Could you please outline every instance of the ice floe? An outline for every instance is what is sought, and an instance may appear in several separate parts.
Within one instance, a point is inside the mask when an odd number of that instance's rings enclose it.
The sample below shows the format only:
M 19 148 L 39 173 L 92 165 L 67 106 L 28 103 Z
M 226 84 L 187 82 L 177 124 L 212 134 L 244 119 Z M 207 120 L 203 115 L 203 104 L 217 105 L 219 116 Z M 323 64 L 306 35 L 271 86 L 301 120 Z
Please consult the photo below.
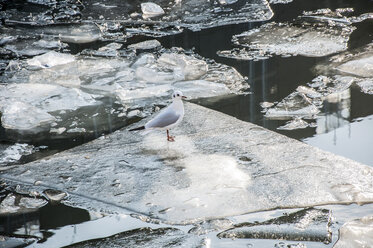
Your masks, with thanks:
M 367 216 L 360 219 L 350 221 L 346 223 L 340 228 L 339 233 L 339 238 L 337 242 L 334 246 L 336 248 L 348 248 L 369 247 L 373 242 L 373 216 Z
M 173 132 L 176 136 L 176 142 L 170 143 L 166 141 L 165 134 L 156 132 L 146 136 L 122 130 L 83 145 L 55 155 L 45 160 L 36 161 L 20 167 L 12 167 L 2 173 L 3 180 L 20 180 L 32 184 L 36 181 L 43 181 L 42 185 L 36 185 L 31 189 L 42 192 L 49 185 L 68 193 L 65 201 L 82 207 L 95 208 L 110 211 L 131 211 L 149 221 L 159 221 L 165 223 L 196 224 L 196 233 L 229 228 L 232 223 L 223 219 L 248 213 L 279 208 L 311 207 L 317 205 L 351 203 L 361 204 L 371 202 L 373 198 L 372 183 L 373 168 L 321 150 L 254 125 L 190 103 L 185 103 L 185 119 Z M 260 229 L 276 231 L 277 223 L 282 231 L 275 235 L 303 241 L 303 237 L 309 237 L 320 242 L 328 242 L 329 211 L 308 209 L 293 215 L 300 217 L 294 222 L 287 216 L 265 225 L 249 228 L 253 232 Z M 296 236 L 297 229 L 304 234 Z M 211 223 L 210 220 L 223 220 Z
M 183 91 L 191 99 L 224 95 L 241 92 L 249 87 L 245 79 L 234 68 L 205 59 L 197 55 L 178 48 L 168 49 L 160 49 L 152 53 L 146 52 L 147 48 L 160 46 L 158 41 L 153 40 L 130 45 L 128 49 L 121 49 L 122 45 L 117 43 L 111 43 L 96 50 L 85 51 L 81 54 L 75 55 L 51 51 L 24 61 L 10 62 L 15 66 L 8 66 L 4 75 L 7 84 L 0 86 L 0 110 L 2 114 L 2 123 L 10 137 L 9 131 L 16 132 L 17 141 L 27 140 L 22 136 L 48 133 L 53 137 L 68 137 L 79 134 L 97 135 L 102 132 L 98 124 L 106 121 L 109 125 L 104 125 L 104 130 L 110 131 L 126 125 L 126 120 L 133 118 L 142 118 L 153 112 L 155 106 L 165 106 L 173 90 L 178 89 Z M 126 116 L 136 110 L 138 114 Z M 41 139 L 44 135 L 38 135 Z
M 322 57 L 347 50 L 349 38 L 354 29 L 350 21 L 341 15 L 332 19 L 328 14 L 335 13 L 328 9 L 311 12 L 306 12 L 295 20 L 287 23 L 277 23 L 273 22 L 265 24 L 258 28 L 250 30 L 238 35 L 233 36 L 232 42 L 238 47 L 231 50 L 222 51 L 218 51 L 218 55 L 220 56 L 243 60 L 254 60 L 265 59 L 273 55 L 292 56 Z M 339 14 L 344 11 L 340 11 Z

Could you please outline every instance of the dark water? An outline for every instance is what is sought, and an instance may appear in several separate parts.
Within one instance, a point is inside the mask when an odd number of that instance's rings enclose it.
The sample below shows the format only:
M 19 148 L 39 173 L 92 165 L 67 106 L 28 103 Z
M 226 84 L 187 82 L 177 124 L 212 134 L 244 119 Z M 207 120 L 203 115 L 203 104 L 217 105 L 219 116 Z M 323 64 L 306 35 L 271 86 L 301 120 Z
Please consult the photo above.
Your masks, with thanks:
M 351 96 L 347 103 L 343 101 L 331 104 L 325 101 L 321 114 L 322 118 L 318 118 L 319 129 L 326 130 L 326 134 L 319 134 L 316 128 L 310 128 L 287 131 L 277 130 L 277 127 L 284 125 L 287 121 L 270 120 L 263 117 L 261 102 L 278 102 L 291 93 L 300 85 L 305 85 L 319 75 L 313 69 L 316 64 L 327 61 L 329 57 L 314 58 L 299 56 L 285 58 L 277 56 L 261 61 L 238 61 L 217 56 L 216 51 L 229 49 L 233 47 L 231 40 L 232 35 L 238 34 L 261 25 L 263 23 L 249 23 L 215 28 L 196 33 L 188 32 L 175 36 L 162 38 L 162 44 L 167 47 L 178 46 L 186 48 L 194 48 L 197 53 L 203 56 L 234 67 L 243 75 L 247 77 L 251 87 L 252 94 L 241 96 L 234 96 L 222 99 L 208 99 L 196 101 L 197 103 L 212 109 L 217 110 L 245 121 L 251 122 L 315 146 L 369 165 L 373 165 L 373 156 L 370 151 L 373 144 L 373 127 L 369 121 L 373 112 L 373 95 L 364 94 L 356 87 L 352 87 L 350 91 Z M 275 15 L 271 21 L 280 22 L 290 21 L 303 13 L 301 12 L 327 8 L 334 10 L 338 8 L 353 8 L 356 15 L 373 11 L 373 1 L 315 1 L 297 0 L 285 5 L 279 4 L 271 6 Z M 349 41 L 349 50 L 359 48 L 373 41 L 373 20 L 367 20 L 353 25 L 357 28 L 352 34 Z M 342 111 L 348 112 L 347 117 L 340 115 Z M 360 132 L 350 131 L 357 128 Z M 334 116 L 338 118 L 327 118 Z M 334 137 L 328 139 L 329 135 Z
M 319 128 L 311 128 L 289 131 L 280 131 L 276 129 L 286 122 L 270 120 L 263 117 L 261 102 L 275 102 L 280 101 L 295 90 L 300 85 L 305 85 L 318 75 L 312 70 L 316 64 L 325 61 L 328 57 L 316 58 L 309 58 L 300 56 L 284 58 L 277 56 L 261 61 L 238 61 L 217 56 L 216 52 L 220 50 L 227 50 L 233 48 L 231 40 L 232 36 L 262 25 L 260 22 L 224 26 L 196 32 L 187 31 L 174 36 L 158 38 L 164 47 L 168 48 L 178 46 L 188 49 L 192 49 L 200 55 L 234 67 L 243 75 L 247 77 L 251 87 L 251 94 L 218 98 L 203 99 L 196 102 L 202 105 L 238 118 L 245 121 L 251 122 L 315 146 L 369 165 L 373 165 L 373 155 L 371 151 L 373 144 L 373 95 L 368 95 L 360 92 L 358 88 L 352 87 L 350 91 L 351 97 L 347 100 L 334 103 L 325 103 L 317 122 Z M 93 229 L 111 229 L 104 235 L 109 236 L 121 231 L 120 226 L 126 224 L 120 217 L 106 217 L 101 222 L 91 216 L 88 211 L 62 205 L 47 205 L 34 212 L 18 214 L 7 216 L 0 216 L 1 235 L 11 235 L 18 238 L 35 236 L 42 239 L 38 242 L 41 246 L 46 240 L 56 239 L 58 244 L 64 244 L 63 239 L 74 240 L 77 236 L 84 240 L 102 237 Z M 301 0 L 295 0 L 285 5 L 280 4 L 271 6 L 275 15 L 271 21 L 282 22 L 289 21 L 295 18 L 305 11 L 327 8 L 333 9 L 349 7 L 355 10 L 354 14 L 358 15 L 364 13 L 373 12 L 373 0 L 321 0 L 317 1 Z M 353 24 L 358 28 L 352 33 L 349 43 L 349 49 L 359 48 L 373 41 L 373 20 L 367 20 L 361 23 Z M 356 218 L 372 212 L 372 206 L 367 205 L 362 208 L 355 206 L 342 206 L 336 210 L 341 215 L 348 215 Z M 62 143 L 64 144 L 60 146 L 50 144 L 50 149 L 43 156 L 86 142 L 89 138 Z M 258 240 L 251 242 L 256 247 L 272 247 L 279 242 Z M 241 240 L 236 243 L 230 240 L 221 241 L 221 247 L 232 247 L 236 244 L 243 244 Z M 149 38 L 143 37 L 134 37 L 127 42 L 134 43 Z M 78 52 L 88 46 L 72 46 L 71 51 Z M 327 245 L 307 243 L 308 247 L 332 247 Z M 24 162 L 36 159 L 41 155 L 34 155 L 22 161 Z M 342 223 L 335 227 L 333 243 L 337 240 L 337 229 Z M 37 226 L 37 232 L 30 232 L 31 225 Z M 78 228 L 81 223 L 86 223 L 84 231 Z M 97 47 L 103 44 L 94 43 L 89 45 Z

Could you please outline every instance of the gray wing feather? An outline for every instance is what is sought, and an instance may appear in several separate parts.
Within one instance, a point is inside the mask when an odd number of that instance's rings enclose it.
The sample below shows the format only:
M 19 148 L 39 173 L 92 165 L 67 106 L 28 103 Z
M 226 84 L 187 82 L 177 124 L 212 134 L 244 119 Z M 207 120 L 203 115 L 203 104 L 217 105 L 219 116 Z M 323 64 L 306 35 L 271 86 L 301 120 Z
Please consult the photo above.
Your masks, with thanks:
M 176 123 L 180 116 L 180 115 L 173 111 L 164 111 L 166 112 L 162 112 L 158 115 L 152 120 L 147 123 L 146 123 L 145 127 L 148 128 L 163 128 L 175 123 Z

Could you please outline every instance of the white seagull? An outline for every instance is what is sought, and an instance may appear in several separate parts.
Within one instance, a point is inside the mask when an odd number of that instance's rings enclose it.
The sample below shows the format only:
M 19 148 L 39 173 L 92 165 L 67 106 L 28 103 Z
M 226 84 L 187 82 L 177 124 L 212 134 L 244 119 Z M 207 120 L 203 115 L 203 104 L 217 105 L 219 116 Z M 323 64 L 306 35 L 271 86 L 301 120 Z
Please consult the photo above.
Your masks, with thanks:
M 174 127 L 178 125 L 182 120 L 184 115 L 184 108 L 183 104 L 182 99 L 186 99 L 186 98 L 181 91 L 173 91 L 172 98 L 173 102 L 167 107 L 161 110 L 159 114 L 156 115 L 153 119 L 148 122 L 143 126 L 136 128 L 128 130 L 131 131 L 135 131 L 144 129 L 149 131 L 154 130 L 167 130 L 167 141 L 171 142 L 175 141 L 174 136 L 169 136 L 169 130 Z

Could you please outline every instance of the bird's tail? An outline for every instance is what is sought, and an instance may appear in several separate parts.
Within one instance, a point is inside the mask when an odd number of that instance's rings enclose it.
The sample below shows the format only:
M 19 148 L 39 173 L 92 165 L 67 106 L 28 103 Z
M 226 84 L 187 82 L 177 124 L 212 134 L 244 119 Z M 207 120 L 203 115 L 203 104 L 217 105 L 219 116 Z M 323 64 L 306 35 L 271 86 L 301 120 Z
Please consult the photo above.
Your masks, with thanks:
M 145 129 L 145 126 L 140 126 L 142 127 L 132 128 L 134 129 L 129 129 L 129 131 L 136 131 Z

